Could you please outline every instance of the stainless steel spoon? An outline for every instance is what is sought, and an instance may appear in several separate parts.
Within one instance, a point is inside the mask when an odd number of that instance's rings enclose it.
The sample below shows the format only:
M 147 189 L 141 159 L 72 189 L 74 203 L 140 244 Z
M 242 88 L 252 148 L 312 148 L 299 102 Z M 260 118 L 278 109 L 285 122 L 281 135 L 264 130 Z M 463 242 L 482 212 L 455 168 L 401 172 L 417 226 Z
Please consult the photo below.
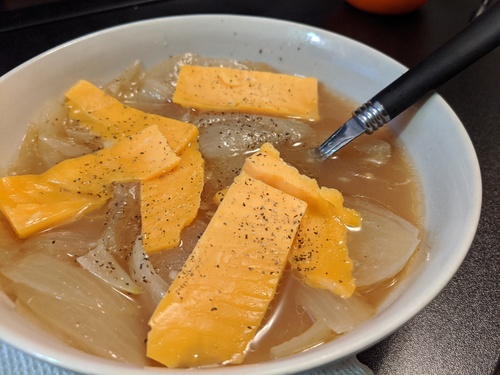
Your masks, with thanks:
M 471 22 L 468 26 L 414 67 L 409 70 L 353 112 L 353 116 L 322 144 L 311 151 L 312 155 L 321 160 L 325 160 L 341 148 L 359 136 L 364 133 L 371 134 L 412 105 L 424 96 L 497 47 L 500 43 L 500 3 L 499 1 Z

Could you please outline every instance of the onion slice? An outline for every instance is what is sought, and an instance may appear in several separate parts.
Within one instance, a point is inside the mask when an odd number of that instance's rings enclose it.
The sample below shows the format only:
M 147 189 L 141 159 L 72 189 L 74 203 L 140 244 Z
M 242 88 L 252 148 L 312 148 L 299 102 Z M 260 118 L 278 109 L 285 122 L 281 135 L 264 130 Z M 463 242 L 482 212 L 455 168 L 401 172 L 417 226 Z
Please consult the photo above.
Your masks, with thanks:
M 353 273 L 358 287 L 374 284 L 392 277 L 401 271 L 420 243 L 418 228 L 395 214 L 385 207 L 377 203 L 358 197 L 346 197 L 346 205 L 360 212 L 362 219 L 362 226 L 360 231 L 349 232 L 347 242 L 349 249 L 349 254 L 354 263 Z
M 331 337 L 332 333 L 329 327 L 328 327 L 323 319 L 319 319 L 313 323 L 314 324 L 303 333 L 291 339 L 273 347 L 270 350 L 271 355 L 275 358 L 280 358 L 294 354 L 312 348 L 325 342 Z
M 339 334 L 349 331 L 356 327 L 373 316 L 375 312 L 374 307 L 365 300 L 363 296 L 355 293 L 349 298 L 342 298 L 324 289 L 310 287 L 304 284 L 298 290 L 297 302 L 316 320 L 324 320 L 325 324 L 333 331 Z
M 129 259 L 129 267 L 130 273 L 133 279 L 145 292 L 149 298 L 150 304 L 154 308 L 159 304 L 168 289 L 169 285 L 164 279 L 160 277 L 154 268 L 143 248 L 142 243 L 142 238 L 139 236 L 133 247 L 132 253 Z
M 137 285 L 131 277 L 120 265 L 110 253 L 106 249 L 101 240 L 94 249 L 90 251 L 85 255 L 77 258 L 77 262 L 85 269 L 107 283 L 114 288 L 127 293 L 135 294 L 139 294 L 143 292 L 141 288 Z
M 136 302 L 123 294 L 114 290 L 108 285 L 86 271 L 72 263 L 41 253 L 30 253 L 9 266 L 0 269 L 2 274 L 13 282 L 11 287 L 17 298 L 16 305 L 24 307 L 18 312 L 29 311 L 28 318 L 37 318 L 43 329 L 53 331 L 57 337 L 74 347 L 99 356 L 142 365 L 146 364 L 145 349 L 140 350 L 136 348 L 145 348 L 143 344 L 147 334 L 147 326 L 139 313 L 140 311 Z

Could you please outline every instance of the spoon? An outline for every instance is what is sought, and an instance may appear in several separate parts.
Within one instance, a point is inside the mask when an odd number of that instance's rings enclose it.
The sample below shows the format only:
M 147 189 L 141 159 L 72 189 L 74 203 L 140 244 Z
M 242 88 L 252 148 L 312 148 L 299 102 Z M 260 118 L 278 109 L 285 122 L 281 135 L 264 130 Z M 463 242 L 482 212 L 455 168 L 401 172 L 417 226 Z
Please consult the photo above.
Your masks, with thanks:
M 352 117 L 324 142 L 316 148 L 311 150 L 311 154 L 318 159 L 325 160 L 341 148 L 362 134 L 371 134 L 393 119 L 424 96 L 497 47 L 500 43 L 500 1 L 476 18 L 464 29 L 422 61 L 412 68 L 354 111 Z

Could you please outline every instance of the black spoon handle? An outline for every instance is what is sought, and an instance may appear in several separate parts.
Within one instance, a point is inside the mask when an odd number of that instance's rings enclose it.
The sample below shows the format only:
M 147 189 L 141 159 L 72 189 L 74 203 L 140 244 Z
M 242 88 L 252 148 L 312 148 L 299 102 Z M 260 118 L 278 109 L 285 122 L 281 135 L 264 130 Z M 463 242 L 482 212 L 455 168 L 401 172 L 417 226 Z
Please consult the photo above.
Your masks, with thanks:
M 451 78 L 471 64 L 497 47 L 500 43 L 500 0 L 469 24 L 466 28 L 457 34 L 450 40 L 373 97 L 369 102 L 374 103 L 379 103 L 385 110 L 389 121 L 409 107 L 425 95 Z

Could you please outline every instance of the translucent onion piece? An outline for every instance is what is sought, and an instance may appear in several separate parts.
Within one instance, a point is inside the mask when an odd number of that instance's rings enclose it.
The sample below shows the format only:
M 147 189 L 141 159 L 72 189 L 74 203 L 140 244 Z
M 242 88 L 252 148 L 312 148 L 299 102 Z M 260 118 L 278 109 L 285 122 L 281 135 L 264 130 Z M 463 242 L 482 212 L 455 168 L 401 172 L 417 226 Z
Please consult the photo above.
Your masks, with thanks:
M 200 133 L 199 143 L 200 149 L 204 156 L 206 164 L 206 178 L 207 184 L 204 193 L 208 192 L 212 194 L 229 186 L 239 173 L 246 158 L 252 153 L 258 150 L 263 143 L 270 142 L 283 148 L 292 149 L 292 145 L 300 142 L 311 134 L 311 128 L 305 123 L 289 119 L 279 119 L 271 117 L 245 114 L 213 114 L 195 113 L 190 115 L 189 121 L 199 127 Z M 288 161 L 292 157 L 284 151 Z M 301 161 L 304 155 L 300 155 Z
M 353 272 L 357 286 L 367 286 L 385 280 L 397 274 L 405 265 L 420 243 L 418 228 L 402 218 L 394 214 L 384 206 L 358 197 L 347 197 L 346 206 L 353 208 L 362 214 L 362 229 L 357 232 L 349 232 L 347 240 L 350 256 L 355 264 Z
M 17 239 L 15 235 L 10 228 L 10 226 L 3 217 L 0 220 L 0 267 L 1 267 L 9 263 L 12 258 L 18 253 L 20 247 L 20 243 Z
M 98 277 L 113 287 L 124 292 L 134 294 L 138 294 L 142 293 L 142 289 L 138 286 L 130 276 L 118 263 L 115 259 L 106 249 L 103 243 L 99 242 L 96 247 L 85 255 L 77 258 L 77 262 L 85 269 Z
M 299 121 L 288 119 L 282 119 L 265 116 L 242 114 L 215 114 L 193 114 L 189 120 L 200 128 L 200 150 L 206 158 L 212 158 L 223 159 L 235 155 L 244 155 L 256 150 L 265 142 L 269 142 L 275 145 L 292 145 L 298 142 L 311 133 L 311 128 L 305 123 Z
M 107 285 L 79 267 L 67 262 L 42 253 L 30 253 L 16 262 L 10 267 L 4 267 L 0 269 L 0 272 L 13 281 L 17 283 L 22 283 L 27 285 L 40 292 L 48 294 L 55 298 L 94 308 L 99 307 L 112 310 L 123 311 L 130 306 L 130 302 L 128 298 L 124 298 Z M 72 285 L 77 285 L 77 281 L 80 283 L 76 290 L 72 290 Z M 63 279 L 64 276 L 67 280 Z
M 363 159 L 372 163 L 376 165 L 382 165 L 386 164 L 389 160 L 391 156 L 391 145 L 385 141 L 372 137 L 364 140 L 363 143 L 355 143 L 353 146 L 356 150 L 363 154 Z
M 271 348 L 270 351 L 271 355 L 275 358 L 279 358 L 291 355 L 311 348 L 326 342 L 332 335 L 330 328 L 328 327 L 323 319 L 319 319 L 313 323 L 314 324 L 303 333 L 289 340 Z
M 40 153 L 48 152 L 52 157 L 51 159 L 47 159 L 47 163 L 50 163 L 50 165 L 54 165 L 61 161 L 65 159 L 78 157 L 92 152 L 91 148 L 81 145 L 75 144 L 72 140 L 68 139 L 44 138 L 40 138 Z
M 66 132 L 66 126 L 68 122 L 67 109 L 61 102 L 55 101 L 50 101 L 45 104 L 38 122 L 39 126 L 38 143 L 38 150 L 40 157 L 47 166 L 52 166 L 66 159 L 80 156 L 94 151 L 85 145 L 76 143 L 74 139 L 70 138 Z
M 345 299 L 333 294 L 327 290 L 317 288 L 313 288 L 303 284 L 298 290 L 297 302 L 301 305 L 317 320 L 323 319 L 326 325 L 333 331 L 340 334 L 351 330 L 370 318 L 374 315 L 375 309 L 363 297 L 356 293 L 349 298 Z
M 53 100 L 46 103 L 43 107 L 37 122 L 30 124 L 26 135 L 21 146 L 17 159 L 9 168 L 8 173 L 12 175 L 27 174 L 36 174 L 41 173 L 63 160 L 70 158 L 79 156 L 93 152 L 101 145 L 96 141 L 95 137 L 91 137 L 87 134 L 85 138 L 81 135 L 75 136 L 74 126 L 70 122 L 67 115 L 67 109 L 61 102 Z M 68 132 L 68 125 L 71 130 Z
M 108 209 L 106 213 L 106 228 L 100 239 L 93 245 L 91 250 L 86 252 L 77 258 L 78 263 L 85 269 L 120 291 L 133 294 L 139 294 L 143 292 L 127 271 L 129 267 L 128 262 L 136 239 L 140 233 L 140 210 L 138 200 L 139 188 L 137 184 L 114 184 L 113 197 L 108 205 Z
M 29 124 L 27 131 L 19 150 L 18 154 L 12 164 L 7 169 L 7 175 L 36 174 L 42 173 L 49 168 L 41 159 L 38 150 L 38 125 L 34 124 Z
M 108 210 L 106 214 L 107 222 L 105 231 L 102 237 L 102 240 L 107 250 L 112 253 L 118 261 L 123 262 L 123 267 L 125 267 L 126 261 L 132 252 L 133 247 L 138 235 L 141 233 L 141 229 L 139 195 L 139 186 L 136 182 L 126 184 L 115 184 L 113 188 L 113 197 L 108 205 Z
M 127 105 L 129 101 L 136 101 L 135 97 L 137 96 L 140 82 L 144 77 L 144 71 L 140 61 L 136 61 L 124 70 L 119 76 L 115 78 L 104 87 L 105 91 L 118 99 Z
M 16 298 L 14 305 L 15 311 L 25 319 L 29 321 L 34 324 L 34 325 L 54 338 L 60 341 L 70 344 L 71 339 L 65 335 L 63 331 L 46 322 L 40 315 L 35 312 L 20 298 Z M 25 288 L 29 292 L 31 292 L 31 288 L 17 284 L 15 286 L 17 290 Z
M 209 218 L 213 214 L 202 211 L 196 220 L 189 226 L 184 229 L 181 234 L 181 242 L 177 247 L 158 253 L 152 254 L 149 256 L 149 260 L 163 280 L 170 284 L 181 269 L 203 233 L 208 224 Z
M 135 243 L 129 262 L 130 273 L 132 278 L 145 292 L 145 293 L 149 299 L 149 305 L 154 308 L 159 304 L 166 292 L 169 286 L 170 285 L 160 277 L 155 270 L 143 248 L 141 239 L 139 238 Z
M 71 138 L 77 145 L 81 145 L 86 147 L 93 152 L 100 150 L 104 147 L 102 139 L 98 136 L 91 133 L 90 130 L 75 123 L 70 122 L 74 120 L 70 120 L 70 121 L 65 127 L 66 135 Z
M 211 200 L 215 193 L 230 186 L 234 179 L 239 173 L 246 157 L 246 155 L 239 155 L 237 156 L 220 159 L 205 159 L 205 182 L 204 189 L 201 196 L 206 200 Z
M 64 336 L 66 343 L 77 348 L 99 356 L 142 365 L 146 363 L 144 341 L 147 334 L 147 324 L 139 315 L 138 305 L 126 296 L 116 291 L 86 271 L 69 263 L 41 253 L 31 253 L 8 267 L 3 267 L 0 272 L 15 283 L 13 288 L 20 302 L 42 321 L 42 327 L 50 327 L 57 332 L 58 337 Z
M 42 252 L 60 257 L 65 256 L 72 257 L 77 256 L 81 256 L 87 253 L 92 247 L 96 246 L 95 239 L 89 238 L 87 235 L 67 230 L 56 230 L 52 231 L 48 231 L 35 236 L 31 237 L 24 241 L 21 247 L 22 250 L 32 252 L 30 251 Z

